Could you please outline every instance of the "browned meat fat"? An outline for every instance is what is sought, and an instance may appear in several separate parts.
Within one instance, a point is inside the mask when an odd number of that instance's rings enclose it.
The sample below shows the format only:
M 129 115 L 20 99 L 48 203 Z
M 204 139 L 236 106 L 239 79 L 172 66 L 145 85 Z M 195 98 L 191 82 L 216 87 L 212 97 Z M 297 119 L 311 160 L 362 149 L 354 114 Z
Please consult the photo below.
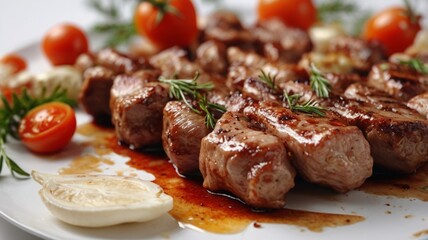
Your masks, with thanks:
M 345 192 L 359 187 L 372 173 L 373 160 L 370 154 L 370 146 L 359 129 L 355 127 L 345 125 L 337 120 L 325 117 L 316 117 L 305 114 L 296 113 L 273 102 L 262 102 L 248 106 L 244 109 L 244 113 L 251 119 L 261 124 L 267 128 L 267 132 L 278 137 L 293 155 L 292 159 L 294 165 L 304 179 L 310 182 L 330 187 L 339 192 Z
M 186 175 L 196 172 L 199 172 L 199 156 L 202 138 L 208 135 L 210 131 L 205 124 L 205 117 L 194 112 L 183 102 L 179 101 L 169 101 L 166 105 L 163 111 L 163 121 L 162 142 L 164 151 L 175 166 L 179 173 Z
M 117 137 L 121 141 L 129 145 L 133 148 L 139 148 L 147 146 L 155 146 L 161 144 L 162 123 L 162 112 L 164 107 L 169 100 L 168 93 L 168 88 L 164 85 L 158 82 L 151 82 L 145 83 L 144 79 L 133 76 L 120 75 L 115 79 L 114 84 L 111 90 L 111 98 L 110 105 L 112 113 L 112 121 L 115 127 Z
M 226 112 L 217 123 L 215 129 L 207 136 L 202 141 L 199 162 L 201 172 L 204 178 L 203 186 L 213 191 L 229 191 L 251 206 L 265 208 L 282 208 L 285 204 L 285 198 L 288 191 L 294 187 L 294 183 L 295 171 L 289 161 L 287 152 L 280 139 L 274 136 L 253 128 L 256 127 L 243 115 L 238 113 Z
M 425 116 L 426 119 L 428 119 L 428 92 L 421 94 L 414 97 L 408 101 L 407 106 L 417 111 L 423 116 Z
M 99 67 L 92 67 L 85 70 L 84 75 L 84 80 L 82 88 L 79 97 L 79 101 L 84 110 L 93 117 L 96 122 L 103 123 L 110 123 L 111 119 L 111 113 L 109 105 L 110 97 L 110 90 L 113 84 L 113 80 L 115 76 L 113 72 L 106 68 L 98 66 Z
M 383 91 L 385 91 L 392 96 L 402 101 L 408 101 L 410 98 L 428 91 L 428 75 L 423 75 L 412 69 L 407 66 L 394 63 L 381 63 L 383 64 L 378 64 L 373 67 L 368 77 L 368 84 L 371 86 Z

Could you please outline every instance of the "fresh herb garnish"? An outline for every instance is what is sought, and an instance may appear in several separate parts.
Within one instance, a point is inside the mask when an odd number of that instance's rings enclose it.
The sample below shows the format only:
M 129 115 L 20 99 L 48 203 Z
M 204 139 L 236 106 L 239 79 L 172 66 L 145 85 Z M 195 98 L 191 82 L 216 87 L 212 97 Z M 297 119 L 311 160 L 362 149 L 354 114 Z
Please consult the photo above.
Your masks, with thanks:
M 290 95 L 284 90 L 283 96 L 284 94 L 283 100 L 292 111 L 296 111 L 311 114 L 315 114 L 319 116 L 325 116 L 325 109 L 321 107 L 318 106 L 318 102 L 312 99 L 308 100 L 302 104 L 298 103 L 302 96 L 297 94 Z
M 259 78 L 273 90 L 275 91 L 277 89 L 276 84 L 276 74 L 275 76 L 271 76 L 271 73 L 266 74 L 263 70 L 260 70 L 261 74 L 260 72 Z
M 111 47 L 115 47 L 121 44 L 127 43 L 137 33 L 134 24 L 132 20 L 128 19 L 124 19 L 121 13 L 119 6 L 124 6 L 123 1 L 115 1 L 113 0 L 109 1 L 109 5 L 104 5 L 102 0 L 91 0 L 87 3 L 92 9 L 98 13 L 103 17 L 103 21 L 96 24 L 92 26 L 91 30 L 93 33 L 106 35 L 106 40 L 105 45 Z M 136 5 L 141 1 L 132 1 L 131 8 L 135 9 Z
M 413 58 L 409 60 L 404 60 L 399 62 L 399 64 L 404 65 L 405 65 L 416 71 L 421 74 L 428 74 L 428 68 L 426 64 L 419 59 L 415 58 Z
M 325 116 L 324 110 L 323 108 L 318 106 L 318 103 L 314 100 L 310 100 L 302 104 L 299 103 L 299 99 L 300 100 L 302 96 L 297 94 L 289 95 L 285 89 L 283 92 L 283 102 L 285 102 L 291 111 L 296 111 L 311 114 L 315 114 L 321 116 Z M 272 90 L 276 90 L 275 79 L 276 76 L 272 77 L 270 73 L 266 74 L 263 70 L 261 70 L 261 74 L 259 76 L 260 79 L 269 86 Z
M 406 12 L 412 24 L 413 23 L 417 23 L 418 21 L 418 17 L 412 5 L 409 0 L 404 0 L 404 3 L 406 8 Z
M 108 5 L 103 5 L 104 1 L 98 0 L 90 0 L 88 4 L 93 10 L 103 17 L 103 21 L 95 24 L 91 29 L 93 33 L 106 35 L 107 39 L 106 40 L 105 45 L 111 47 L 116 47 L 122 44 L 125 44 L 131 40 L 131 38 L 137 34 L 136 28 L 132 19 L 125 19 L 120 10 L 127 2 L 111 0 Z M 159 24 L 167 13 L 171 13 L 180 17 L 180 12 L 175 7 L 170 5 L 169 1 L 149 0 L 132 0 L 130 5 L 132 10 L 136 9 L 137 5 L 142 2 L 147 2 L 149 3 L 158 9 L 158 13 L 156 17 L 156 23 Z
M 142 2 L 147 2 L 154 6 L 154 7 L 158 9 L 158 12 L 156 18 L 156 24 L 159 24 L 167 13 L 171 13 L 177 16 L 180 16 L 181 13 L 177 10 L 178 9 L 171 5 L 170 5 L 169 1 L 151 0 L 139 0 Z
M 342 17 L 343 15 L 347 15 L 352 14 L 359 10 L 359 8 L 357 4 L 356 3 L 345 0 L 328 0 L 326 1 L 321 2 L 317 5 L 317 9 L 318 19 L 322 22 L 335 21 L 339 21 Z
M 193 79 L 167 79 L 162 76 L 159 80 L 160 82 L 168 84 L 170 86 L 169 93 L 170 97 L 177 100 L 181 100 L 194 112 L 198 114 L 205 114 L 205 123 L 208 128 L 214 128 L 217 119 L 215 118 L 214 111 L 222 113 L 226 112 L 226 110 L 223 106 L 209 102 L 206 97 L 202 92 L 205 91 L 212 90 L 214 87 L 213 83 L 209 82 L 201 84 L 196 83 L 199 76 L 198 71 Z M 190 100 L 193 100 L 197 102 L 199 109 L 195 108 Z
M 328 80 L 313 63 L 311 63 L 310 70 L 310 85 L 313 91 L 315 91 L 315 92 L 318 97 L 327 98 L 329 97 L 329 92 L 330 94 L 331 87 Z
M 33 97 L 29 95 L 25 88 L 21 95 L 13 94 L 11 103 L 3 96 L 0 97 L 3 105 L 0 109 L 0 174 L 3 161 L 4 160 L 11 171 L 13 176 L 16 177 L 15 173 L 25 177 L 30 175 L 20 168 L 6 153 L 4 147 L 4 143 L 7 142 L 7 137 L 10 136 L 18 140 L 19 140 L 19 126 L 21 121 L 30 110 L 45 103 L 56 101 L 62 102 L 71 105 L 75 105 L 75 102 L 67 97 L 67 91 L 58 87 L 47 97 L 44 89 L 41 97 Z

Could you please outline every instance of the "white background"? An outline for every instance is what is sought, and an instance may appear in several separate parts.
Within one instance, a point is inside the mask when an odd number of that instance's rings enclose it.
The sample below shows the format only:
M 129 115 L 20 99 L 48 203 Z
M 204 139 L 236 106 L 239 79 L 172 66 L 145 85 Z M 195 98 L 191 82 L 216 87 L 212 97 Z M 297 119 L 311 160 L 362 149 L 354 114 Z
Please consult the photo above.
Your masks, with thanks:
M 87 8 L 85 0 L 36 0 L 38 1 L 30 0 L 0 0 L 0 56 L 4 55 L 32 43 L 39 41 L 48 29 L 57 23 L 66 22 L 72 22 L 86 29 L 98 19 L 96 14 Z M 29 239 L 39 239 L 17 228 L 5 220 L 0 218 L 0 240 Z M 254 10 L 255 0 L 229 0 L 227 4 L 240 11 L 250 13 Z M 365 7 L 381 8 L 396 3 L 400 3 L 400 0 L 380 1 L 361 0 L 357 2 Z M 197 1 L 198 9 L 201 5 L 200 1 Z M 427 10 L 420 9 L 420 12 L 428 12 Z M 0 197 L 4 196 L 0 191 Z M 37 218 L 37 216 L 28 216 L 30 217 Z M 28 204 L 32 203 L 30 198 Z M 198 12 L 206 12 L 201 10 Z

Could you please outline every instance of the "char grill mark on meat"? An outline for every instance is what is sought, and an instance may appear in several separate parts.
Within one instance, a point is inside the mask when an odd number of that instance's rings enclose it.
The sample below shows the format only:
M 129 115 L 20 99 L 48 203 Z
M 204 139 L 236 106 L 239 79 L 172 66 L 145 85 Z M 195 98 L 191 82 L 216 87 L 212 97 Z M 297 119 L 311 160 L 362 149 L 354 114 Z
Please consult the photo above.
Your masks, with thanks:
M 402 101 L 408 101 L 410 98 L 428 91 L 428 75 L 423 75 L 412 69 L 407 66 L 402 65 L 394 63 L 381 63 L 383 64 L 378 64 L 373 67 L 368 77 L 368 81 L 367 83 L 371 86 L 383 91 L 385 91 L 392 96 Z
M 242 114 L 236 113 L 226 112 L 218 122 L 214 130 L 202 140 L 199 162 L 201 172 L 204 178 L 203 186 L 213 191 L 220 191 L 225 190 L 231 192 L 251 206 L 265 208 L 282 208 L 285 204 L 285 195 L 294 185 L 295 170 L 291 165 L 289 161 L 287 152 L 280 139 L 274 136 L 261 131 Z
M 250 31 L 255 41 L 256 46 L 262 54 L 264 56 L 270 61 L 278 61 L 288 63 L 295 63 L 301 58 L 304 53 L 311 51 L 313 46 L 308 34 L 300 29 L 291 28 L 286 26 L 278 19 L 273 19 L 257 23 Z
M 178 101 L 169 101 L 166 105 L 163 111 L 163 123 L 162 138 L 163 148 L 169 158 L 176 167 L 179 173 L 185 175 L 200 171 L 199 170 L 199 156 L 202 138 L 208 135 L 211 131 L 205 126 L 205 117 L 192 111 L 184 102 Z
M 414 97 L 408 101 L 407 106 L 417 111 L 423 116 L 427 119 L 428 119 L 428 92 L 421 94 Z
M 405 173 L 413 172 L 424 163 L 428 161 L 428 150 L 426 147 L 428 144 L 428 122 L 417 113 L 396 100 L 389 97 L 386 94 L 362 84 L 354 84 L 349 87 L 343 96 L 332 94 L 329 99 L 317 99 L 321 105 L 337 115 L 342 121 L 349 125 L 357 126 L 363 133 L 370 145 L 372 156 L 375 164 L 389 170 Z M 316 98 L 308 85 L 293 83 L 290 88 L 303 94 L 305 99 Z
M 370 147 L 360 130 L 353 126 L 348 126 L 333 118 L 326 118 L 316 117 L 304 114 L 296 113 L 274 102 L 262 102 L 251 105 L 244 109 L 244 113 L 251 119 L 261 124 L 266 127 L 268 133 L 275 135 L 279 138 L 293 155 L 292 162 L 303 178 L 310 182 L 330 187 L 339 192 L 345 192 L 359 187 L 372 173 L 373 160 L 370 154 Z
M 162 122 L 162 112 L 164 107 L 169 100 L 168 91 L 168 87 L 158 82 L 154 82 L 153 79 L 145 79 L 141 77 L 123 75 L 119 75 L 115 80 L 111 92 L 111 98 L 110 105 L 112 112 L 112 120 L 119 140 L 129 145 L 133 148 L 139 148 L 149 146 L 156 146 L 161 144 Z M 147 78 L 152 78 L 157 79 L 158 75 L 156 72 L 151 73 L 147 73 Z
M 328 47 L 327 51 L 331 53 L 339 53 L 343 54 L 347 56 L 351 59 L 353 68 L 358 72 L 365 74 L 370 71 L 371 67 L 375 64 L 379 63 L 385 60 L 385 55 L 381 45 L 375 42 L 371 41 L 366 41 L 362 39 L 354 37 L 338 37 L 331 40 Z
M 83 75 L 84 80 L 82 88 L 79 97 L 79 101 L 84 110 L 93 117 L 96 122 L 104 124 L 109 124 L 111 120 L 111 113 L 109 105 L 110 95 L 110 90 L 113 84 L 114 76 L 115 78 L 114 72 L 104 67 L 97 66 L 86 69 Z
M 417 114 L 406 109 L 402 109 L 397 105 L 379 107 L 372 103 L 359 101 L 342 97 L 336 97 L 332 96 L 328 103 L 324 103 L 330 110 L 334 112 L 346 122 L 351 125 L 358 126 L 363 132 L 371 147 L 371 153 L 374 159 L 375 164 L 389 170 L 405 173 L 409 173 L 413 172 L 424 163 L 428 161 L 428 122 Z

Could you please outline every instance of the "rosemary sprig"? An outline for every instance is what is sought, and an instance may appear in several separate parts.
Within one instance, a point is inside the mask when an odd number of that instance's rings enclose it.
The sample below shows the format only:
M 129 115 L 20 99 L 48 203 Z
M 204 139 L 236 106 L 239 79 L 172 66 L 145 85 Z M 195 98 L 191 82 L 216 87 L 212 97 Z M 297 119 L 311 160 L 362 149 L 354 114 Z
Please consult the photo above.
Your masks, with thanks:
M 121 13 L 119 6 L 124 6 L 123 1 L 111 0 L 108 5 L 104 5 L 105 2 L 100 0 L 90 0 L 87 5 L 100 15 L 104 20 L 92 26 L 91 31 L 96 34 L 101 34 L 106 36 L 105 46 L 114 47 L 129 42 L 132 37 L 136 35 L 136 30 L 132 19 L 124 19 Z M 133 0 L 131 6 L 134 10 L 136 6 L 141 0 Z
M 215 118 L 214 111 L 217 111 L 223 114 L 226 110 L 223 106 L 216 104 L 208 102 L 206 96 L 201 92 L 205 91 L 212 90 L 214 87 L 213 83 L 209 82 L 202 84 L 198 84 L 197 81 L 200 75 L 197 71 L 193 79 L 167 79 L 161 76 L 159 79 L 160 82 L 168 84 L 170 86 L 169 93 L 170 97 L 178 100 L 182 100 L 191 110 L 198 114 L 205 114 L 205 123 L 208 128 L 214 128 L 217 119 Z M 194 100 L 197 102 L 199 109 L 195 108 L 190 100 Z
M 326 78 L 315 65 L 316 64 L 311 63 L 310 68 L 310 85 L 313 91 L 315 91 L 315 92 L 318 97 L 327 98 L 329 97 L 329 94 L 331 90 L 331 86 Z
M 421 74 L 425 74 L 424 75 L 428 74 L 428 68 L 426 64 L 419 59 L 415 58 L 413 58 L 409 60 L 403 60 L 398 63 L 401 65 L 405 65 Z
M 4 143 L 7 142 L 7 137 L 10 136 L 18 140 L 19 140 L 19 125 L 24 116 L 32 109 L 42 104 L 54 101 L 59 101 L 71 105 L 75 105 L 75 102 L 67 97 L 67 90 L 58 87 L 48 96 L 46 96 L 46 90 L 42 90 L 42 96 L 38 98 L 30 96 L 25 88 L 21 95 L 13 94 L 11 103 L 2 95 L 1 99 L 3 106 L 0 110 L 0 171 L 2 166 L 3 160 L 4 160 L 11 171 L 13 176 L 16 177 L 15 173 L 24 176 L 30 176 L 26 172 L 19 167 L 6 153 L 4 147 Z
M 302 104 L 299 103 L 299 99 L 300 100 L 302 96 L 297 94 L 289 95 L 285 89 L 283 92 L 283 100 L 292 111 L 296 111 L 311 114 L 315 114 L 321 116 L 325 116 L 324 110 L 323 108 L 318 106 L 318 103 L 314 100 L 310 100 Z M 266 74 L 262 69 L 261 71 L 261 75 L 260 73 L 259 78 L 269 86 L 272 90 L 276 90 L 275 79 L 275 75 L 273 78 L 270 73 Z
M 137 34 L 133 19 L 125 19 L 122 15 L 119 7 L 124 7 L 124 1 L 116 0 L 110 0 L 109 5 L 104 5 L 105 2 L 101 0 L 90 0 L 87 5 L 104 18 L 104 20 L 92 26 L 91 31 L 96 34 L 102 34 L 107 36 L 105 43 L 106 46 L 112 47 L 116 47 L 122 44 L 125 44 L 131 40 L 131 38 Z M 137 5 L 142 2 L 148 2 L 159 10 L 156 19 L 156 24 L 159 24 L 167 13 L 171 13 L 180 17 L 180 12 L 173 6 L 169 4 L 169 1 L 151 0 L 130 0 L 131 4 L 129 4 L 132 10 L 136 9 Z
M 283 95 L 284 95 L 283 100 L 287 104 L 291 111 L 296 111 L 311 114 L 315 114 L 319 116 L 325 116 L 325 109 L 321 107 L 318 106 L 318 102 L 312 99 L 311 99 L 306 102 L 302 104 L 299 104 L 299 100 L 300 100 L 302 96 L 297 94 L 289 95 L 285 89 Z
M 412 5 L 409 0 L 404 0 L 404 3 L 406 8 L 406 12 L 412 24 L 413 23 L 417 23 L 418 21 L 418 17 Z
M 271 76 L 271 73 L 266 74 L 264 70 L 260 70 L 260 75 L 258 77 L 273 90 L 275 91 L 277 88 L 276 83 L 276 79 L 277 75 L 273 76 Z
M 345 0 L 327 0 L 322 2 L 321 2 L 317 5 L 317 9 L 318 19 L 322 22 L 332 21 L 332 20 L 336 21 L 340 21 L 340 20 L 344 15 L 348 15 L 356 13 L 359 9 L 358 5 L 353 2 L 352 2 Z
M 211 129 L 213 129 L 214 128 L 217 121 L 213 113 L 215 111 L 222 113 L 226 112 L 226 108 L 220 105 L 208 102 L 208 101 L 205 95 L 202 95 L 198 102 L 199 107 L 205 114 L 205 122 L 207 127 Z
M 1 174 L 3 164 L 3 160 L 4 161 L 10 170 L 13 177 L 14 176 L 16 178 L 27 177 L 31 176 L 25 171 L 14 161 L 6 154 L 4 147 L 4 143 L 2 138 L 0 138 L 0 172 Z

